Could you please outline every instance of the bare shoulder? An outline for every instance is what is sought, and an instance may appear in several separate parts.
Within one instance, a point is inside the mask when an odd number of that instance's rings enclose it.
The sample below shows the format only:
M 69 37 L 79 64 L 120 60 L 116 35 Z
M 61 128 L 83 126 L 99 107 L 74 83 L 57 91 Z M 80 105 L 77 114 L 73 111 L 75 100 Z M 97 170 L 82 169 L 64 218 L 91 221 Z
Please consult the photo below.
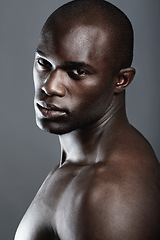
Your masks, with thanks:
M 148 239 L 156 240 L 160 239 L 160 165 L 150 145 L 140 133 L 135 129 L 131 127 L 127 133 L 123 135 L 123 139 L 115 146 L 115 149 L 106 160 L 105 163 L 99 163 L 88 168 L 88 173 L 86 172 L 87 183 L 91 181 L 90 185 L 86 185 L 88 189 L 86 195 L 83 214 L 81 214 L 81 222 L 85 225 L 87 230 L 83 228 L 85 239 L 129 240 L 150 240 Z
M 88 232 L 88 239 L 109 239 L 119 240 L 123 239 L 144 240 L 150 240 L 148 239 L 156 240 L 160 239 L 160 178 L 159 163 L 148 163 L 144 166 L 135 162 L 128 163 L 125 161 L 118 164 L 114 162 L 104 165 L 106 166 L 100 165 L 95 168 L 94 178 L 92 186 L 88 192 L 88 197 L 86 203 L 86 213 L 85 220 L 87 225 L 89 222 L 89 229 L 94 229 L 94 237 L 91 232 Z

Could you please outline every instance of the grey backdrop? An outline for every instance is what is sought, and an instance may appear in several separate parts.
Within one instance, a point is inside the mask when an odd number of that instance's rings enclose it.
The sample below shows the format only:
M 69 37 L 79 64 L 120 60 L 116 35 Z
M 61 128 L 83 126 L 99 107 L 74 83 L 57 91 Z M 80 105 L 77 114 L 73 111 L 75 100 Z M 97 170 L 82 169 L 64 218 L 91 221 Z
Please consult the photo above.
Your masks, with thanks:
M 5 240 L 9 240 L 13 239 L 14 233 L 20 220 L 48 172 L 59 161 L 60 151 L 59 145 L 57 137 L 43 132 L 36 127 L 34 119 L 33 100 L 34 93 L 32 79 L 32 66 L 37 39 L 41 28 L 45 20 L 53 10 L 62 4 L 68 2 L 64 0 L 41 0 L 37 1 L 15 0 L 1 0 L 0 5 L 0 56 L 1 60 L 0 65 L 0 73 L 1 77 L 0 94 L 1 115 L 0 134 L 1 138 L 0 145 L 1 160 L 0 175 L 0 213 L 1 239 Z M 160 160 L 160 115 L 159 111 L 160 95 L 159 63 L 160 51 L 160 29 L 159 25 L 160 19 L 160 0 L 110 0 L 125 12 L 133 23 L 135 34 L 135 50 L 133 66 L 138 70 L 134 81 L 129 88 L 127 92 L 127 110 L 129 118 L 133 125 L 149 140 Z

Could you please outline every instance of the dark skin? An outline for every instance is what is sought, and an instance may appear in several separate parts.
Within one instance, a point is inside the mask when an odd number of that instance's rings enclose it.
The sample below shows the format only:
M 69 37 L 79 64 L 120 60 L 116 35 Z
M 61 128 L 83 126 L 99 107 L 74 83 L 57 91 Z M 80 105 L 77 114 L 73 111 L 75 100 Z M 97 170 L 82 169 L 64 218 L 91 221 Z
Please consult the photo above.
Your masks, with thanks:
M 135 70 L 131 67 L 118 70 L 113 68 L 109 50 L 114 40 L 112 34 L 104 28 L 103 23 L 99 20 L 97 15 L 97 27 L 90 17 L 84 26 L 78 22 L 64 21 L 54 23 L 52 29 L 46 34 L 42 34 L 37 49 L 34 66 L 35 98 L 35 107 L 37 123 L 40 128 L 59 135 L 62 151 L 60 165 L 49 174 L 30 206 L 21 223 L 16 233 L 15 240 L 47 240 L 51 239 L 72 240 L 160 240 L 160 169 L 158 161 L 151 147 L 141 134 L 130 125 L 126 116 L 125 107 L 125 89 L 134 78 Z

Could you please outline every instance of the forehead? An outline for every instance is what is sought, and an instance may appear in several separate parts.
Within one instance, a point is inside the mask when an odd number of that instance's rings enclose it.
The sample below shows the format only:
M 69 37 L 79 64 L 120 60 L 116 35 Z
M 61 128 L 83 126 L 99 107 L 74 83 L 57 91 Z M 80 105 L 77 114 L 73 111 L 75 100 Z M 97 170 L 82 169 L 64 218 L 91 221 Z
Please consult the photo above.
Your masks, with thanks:
M 109 59 L 111 46 L 111 36 L 110 32 L 105 29 L 99 24 L 96 25 L 92 23 L 84 24 L 85 23 L 65 22 L 58 22 L 54 21 L 50 26 L 43 31 L 41 35 L 40 40 L 38 47 L 48 55 L 51 56 L 51 55 L 59 57 L 63 57 L 68 58 L 64 60 L 82 61 L 97 61 L 95 62 L 103 61 Z

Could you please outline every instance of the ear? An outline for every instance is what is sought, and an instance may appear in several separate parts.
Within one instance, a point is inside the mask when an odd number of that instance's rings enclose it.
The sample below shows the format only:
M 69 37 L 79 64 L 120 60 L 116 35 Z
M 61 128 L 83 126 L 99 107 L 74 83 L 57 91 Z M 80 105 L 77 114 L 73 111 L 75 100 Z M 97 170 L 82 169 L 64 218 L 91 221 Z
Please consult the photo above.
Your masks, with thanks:
M 118 77 L 116 81 L 115 92 L 115 93 L 119 93 L 125 90 L 127 86 L 131 83 L 134 77 L 136 71 L 134 70 L 136 69 L 129 67 L 131 68 L 128 68 L 120 70 L 119 74 L 118 72 Z

